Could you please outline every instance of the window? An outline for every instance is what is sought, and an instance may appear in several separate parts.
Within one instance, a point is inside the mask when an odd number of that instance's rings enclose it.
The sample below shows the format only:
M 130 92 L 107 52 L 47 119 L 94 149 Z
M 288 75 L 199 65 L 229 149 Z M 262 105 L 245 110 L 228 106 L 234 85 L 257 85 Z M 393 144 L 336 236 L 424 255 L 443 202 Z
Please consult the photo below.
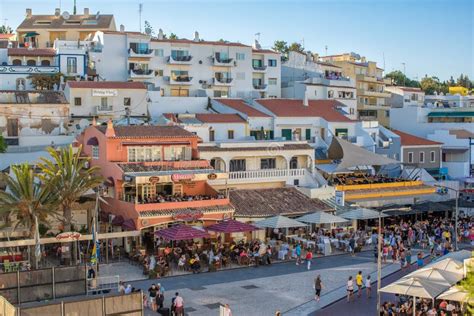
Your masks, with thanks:
M 246 171 L 246 160 L 244 159 L 231 159 L 229 165 L 229 171 L 231 172 L 242 171 Z
M 347 140 L 348 134 L 348 129 L 342 128 L 338 129 L 335 129 L 335 133 L 336 137 L 346 138 Z
M 155 49 L 154 52 L 155 52 L 155 56 L 159 57 L 163 57 L 164 55 L 164 53 L 163 49 Z
M 189 95 L 189 89 L 184 89 L 179 88 L 175 89 L 171 89 L 171 96 L 180 97 L 188 97 Z
M 42 60 L 41 62 L 41 66 L 50 66 L 50 61 L 48 60 Z
M 390 117 L 390 112 L 391 111 L 387 110 L 385 112 L 385 117 L 388 117 L 386 118 Z
M 124 106 L 131 106 L 131 98 L 129 97 L 125 97 L 124 100 Z
M 297 157 L 292 157 L 289 164 L 291 170 L 292 169 L 297 169 L 298 167 L 298 161 Z
M 432 163 L 436 162 L 436 156 L 435 151 L 431 151 L 430 154 L 430 162 L 432 162 Z
M 27 65 L 30 66 L 35 66 L 36 65 L 36 61 L 31 59 L 29 60 L 27 60 Z
M 7 121 L 7 136 L 10 137 L 18 137 L 19 126 L 17 118 L 8 118 Z
M 185 61 L 189 55 L 189 51 L 185 50 L 172 50 L 171 53 L 172 58 L 177 61 Z
M 305 139 L 307 140 L 311 140 L 311 129 L 306 129 L 305 132 Z
M 99 146 L 92 146 L 92 158 L 95 159 L 99 159 Z
M 163 75 L 163 70 L 162 69 L 158 69 L 157 71 L 156 69 L 156 75 L 162 77 Z
M 350 108 L 349 110 L 349 114 L 352 115 L 356 114 L 355 113 L 355 112 L 354 108 Z
M 189 75 L 188 71 L 180 70 L 172 70 L 171 73 L 171 79 L 177 81 L 188 81 Z
M 425 154 L 424 152 L 420 152 L 419 155 L 419 161 L 420 163 L 424 163 L 425 161 Z
M 209 130 L 209 141 L 215 141 L 215 131 L 213 130 Z
M 12 61 L 12 65 L 17 66 L 18 66 L 22 65 L 22 61 L 19 59 L 15 59 Z
M 80 97 L 75 97 L 74 100 L 74 105 L 77 106 L 81 106 L 82 104 L 82 98 Z
M 275 169 L 276 167 L 276 159 L 274 158 L 264 158 L 260 160 L 260 168 L 263 169 Z
M 328 98 L 333 98 L 334 96 L 334 91 L 333 90 L 329 90 L 328 93 Z
M 268 84 L 271 85 L 277 85 L 277 78 L 269 78 L 268 80 Z
M 413 152 L 408 152 L 408 163 L 413 163 L 413 159 L 414 155 Z
M 108 100 L 107 97 L 101 97 L 101 107 L 103 108 L 107 108 L 108 104 Z
M 75 57 L 67 57 L 67 73 L 77 73 L 77 58 Z
M 277 65 L 277 60 L 275 59 L 269 59 L 268 62 L 269 67 L 276 67 Z
M 245 53 L 236 53 L 236 60 L 245 60 Z
M 316 89 L 314 92 L 314 96 L 317 96 L 318 94 Z
M 234 139 L 234 131 L 232 130 L 228 130 L 228 139 Z
M 131 162 L 151 162 L 158 161 L 162 160 L 162 156 L 161 147 L 155 146 L 149 146 L 145 147 L 129 147 L 127 148 L 128 154 L 128 161 Z
M 214 97 L 228 97 L 228 91 L 226 90 L 214 90 Z
M 281 132 L 281 137 L 284 137 L 286 141 L 287 140 L 292 140 L 292 130 L 290 129 L 282 129 Z
M 16 81 L 16 90 L 25 90 L 26 86 L 26 82 L 24 78 L 18 78 Z

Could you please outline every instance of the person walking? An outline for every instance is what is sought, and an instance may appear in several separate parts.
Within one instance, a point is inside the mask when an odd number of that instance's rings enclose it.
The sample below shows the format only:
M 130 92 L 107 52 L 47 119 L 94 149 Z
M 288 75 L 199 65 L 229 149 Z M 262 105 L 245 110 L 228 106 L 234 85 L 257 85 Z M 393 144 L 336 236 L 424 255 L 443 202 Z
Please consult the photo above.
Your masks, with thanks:
M 299 265 L 300 263 L 301 251 L 301 247 L 299 243 L 296 246 L 295 250 L 296 256 L 296 265 Z
M 307 270 L 310 270 L 311 269 L 311 265 L 313 256 L 313 254 L 311 250 L 311 249 L 308 248 L 306 254 L 306 260 L 307 266 Z
M 181 296 L 180 297 L 178 292 L 176 292 L 175 295 L 174 301 L 173 301 L 175 316 L 184 316 L 184 301 L 182 297 Z
M 406 264 L 408 269 L 410 268 L 411 264 L 412 254 L 411 247 L 408 247 L 406 253 Z
M 351 256 L 355 256 L 355 249 L 356 245 L 354 235 L 352 235 L 349 241 L 350 250 L 351 252 Z
M 358 293 L 357 295 L 360 299 L 361 295 L 363 283 L 363 280 L 362 271 L 359 271 L 357 275 L 356 276 L 356 284 L 358 288 Z
M 353 300 L 353 295 L 354 287 L 353 280 L 352 276 L 349 276 L 347 283 L 346 290 L 347 288 L 347 302 L 351 302 L 349 301 Z
M 157 309 L 156 298 L 158 291 L 158 289 L 155 284 L 152 284 L 150 288 L 148 289 L 149 305 L 152 310 L 156 312 Z
M 371 298 L 371 280 L 370 275 L 368 275 L 365 281 L 365 284 L 367 296 L 369 298 Z
M 225 304 L 223 310 L 223 316 L 232 316 L 232 312 L 230 308 L 229 304 Z
M 321 282 L 321 277 L 322 276 L 318 275 L 315 280 L 314 283 L 315 295 L 315 299 L 318 303 L 320 301 L 321 291 L 323 287 L 322 280 Z

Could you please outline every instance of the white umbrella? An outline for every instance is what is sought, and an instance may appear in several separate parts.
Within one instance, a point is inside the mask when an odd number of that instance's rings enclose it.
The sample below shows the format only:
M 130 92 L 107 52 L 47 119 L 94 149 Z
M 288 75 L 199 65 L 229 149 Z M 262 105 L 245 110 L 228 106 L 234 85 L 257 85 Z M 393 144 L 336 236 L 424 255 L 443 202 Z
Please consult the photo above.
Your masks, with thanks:
M 451 286 L 455 284 L 459 281 L 463 279 L 463 275 L 458 273 L 454 273 L 452 272 L 431 267 L 427 267 L 413 272 L 403 278 L 406 279 L 413 277 L 423 279 L 428 281 L 440 283 L 447 284 Z
M 341 217 L 352 220 L 359 220 L 376 219 L 380 217 L 387 217 L 388 215 L 381 213 L 380 215 L 379 212 L 370 209 L 362 208 L 357 208 L 341 214 L 338 215 Z
M 454 259 L 450 258 L 447 258 L 434 262 L 427 266 L 427 268 L 434 268 L 439 270 L 448 272 L 459 275 L 461 280 L 464 276 L 463 267 L 462 263 Z
M 341 217 L 333 215 L 332 214 L 320 211 L 318 211 L 313 213 L 307 214 L 301 217 L 295 219 L 301 222 L 317 224 L 326 224 L 339 223 L 345 222 L 349 221 Z
M 437 299 L 441 299 L 453 301 L 462 302 L 467 302 L 468 300 L 468 292 L 459 288 L 460 287 L 454 286 L 453 286 L 445 292 L 438 296 Z M 474 303 L 474 302 L 471 298 L 472 303 Z
M 425 280 L 425 279 L 415 277 L 411 277 L 406 279 L 404 278 L 390 284 L 380 289 L 380 292 L 412 296 L 433 299 L 450 287 L 445 283 L 439 283 Z
M 255 226 L 262 228 L 280 228 L 301 227 L 305 227 L 308 225 L 307 224 L 288 218 L 284 216 L 279 215 L 277 216 L 271 217 L 254 223 Z

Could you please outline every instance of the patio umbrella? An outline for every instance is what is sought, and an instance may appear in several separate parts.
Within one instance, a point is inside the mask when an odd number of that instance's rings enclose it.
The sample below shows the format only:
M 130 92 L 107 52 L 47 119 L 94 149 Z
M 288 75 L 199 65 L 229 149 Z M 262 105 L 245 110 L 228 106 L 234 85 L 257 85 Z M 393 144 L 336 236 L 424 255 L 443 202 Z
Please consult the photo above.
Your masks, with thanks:
M 468 292 L 456 286 L 454 286 L 449 289 L 437 297 L 437 299 L 441 300 L 441 299 L 460 302 L 467 302 L 468 300 Z M 474 303 L 474 299 L 469 300 L 470 304 Z
M 247 232 L 256 230 L 260 229 L 258 227 L 232 219 L 228 219 L 219 223 L 206 227 L 206 230 L 215 232 L 226 233 Z
M 434 282 L 447 284 L 451 286 L 455 284 L 459 281 L 463 279 L 463 275 L 461 274 L 455 273 L 448 271 L 430 267 L 425 267 L 427 268 L 420 269 L 413 272 L 404 277 L 405 278 L 415 277 L 429 281 Z
M 428 281 L 424 279 L 416 277 L 412 277 L 410 278 L 403 278 L 384 287 L 380 289 L 380 292 L 396 294 L 417 297 L 433 299 L 450 287 L 444 283 L 439 283 Z
M 160 230 L 155 232 L 155 235 L 171 241 L 190 240 L 196 238 L 208 238 L 210 237 L 208 233 L 204 231 L 196 229 L 190 226 L 182 225 L 178 225 L 169 228 Z
M 277 216 L 272 217 L 256 222 L 254 225 L 260 228 L 284 228 L 301 227 L 305 227 L 308 225 L 295 220 L 284 216 L 279 215 Z
M 375 219 L 379 218 L 379 212 L 370 209 L 364 208 L 355 208 L 357 209 L 350 210 L 350 211 L 339 214 L 339 216 L 346 219 L 355 220 L 360 220 Z M 388 215 L 381 213 L 380 216 L 383 217 L 387 217 Z
M 318 211 L 313 213 L 307 214 L 303 216 L 296 219 L 297 220 L 301 222 L 307 223 L 320 224 L 326 224 L 339 223 L 345 222 L 349 221 L 341 217 L 333 215 L 332 214 L 320 211 Z
M 39 33 L 35 32 L 26 32 L 28 33 L 24 34 L 25 39 L 26 38 L 30 37 L 34 37 L 40 35 Z

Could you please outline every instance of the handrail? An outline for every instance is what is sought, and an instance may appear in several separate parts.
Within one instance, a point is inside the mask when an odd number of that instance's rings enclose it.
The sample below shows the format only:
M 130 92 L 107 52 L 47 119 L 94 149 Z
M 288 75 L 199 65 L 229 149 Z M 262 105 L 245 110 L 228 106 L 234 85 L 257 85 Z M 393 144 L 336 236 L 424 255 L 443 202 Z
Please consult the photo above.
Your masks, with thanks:
M 337 185 L 335 186 L 336 190 L 341 191 L 361 190 L 370 189 L 374 189 L 393 188 L 419 186 L 423 184 L 423 182 L 421 181 L 405 181 L 401 182 L 381 183 L 366 184 L 346 185 Z

